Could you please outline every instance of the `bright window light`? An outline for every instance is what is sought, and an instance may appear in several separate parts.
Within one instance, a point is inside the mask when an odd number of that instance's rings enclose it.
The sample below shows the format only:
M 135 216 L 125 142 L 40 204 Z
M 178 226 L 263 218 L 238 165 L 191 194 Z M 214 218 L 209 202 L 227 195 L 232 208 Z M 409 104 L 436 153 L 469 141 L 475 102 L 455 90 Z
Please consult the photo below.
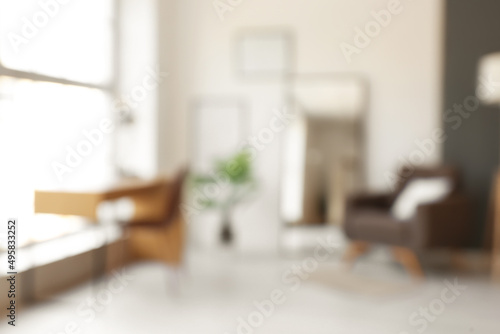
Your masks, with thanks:
M 61 5 L 58 1 L 25 0 L 21 1 L 0 0 L 0 36 L 2 36 L 0 46 L 0 60 L 4 66 L 8 68 L 82 82 L 97 84 L 109 84 L 112 78 L 113 34 L 113 0 L 73 0 Z
M 81 164 L 59 179 L 52 166 L 55 161 L 65 164 L 68 153 L 67 147 L 76 149 L 78 143 L 86 139 L 83 131 L 89 131 L 98 127 L 102 119 L 109 117 L 110 98 L 101 90 L 43 82 L 38 82 L 4 77 L 0 77 L 0 152 L 3 159 L 0 165 L 0 216 L 5 217 L 8 213 L 15 213 L 24 225 L 33 220 L 34 189 L 75 189 L 101 185 L 112 177 L 111 134 L 103 136 L 101 143 L 93 146 L 91 153 L 82 159 Z M 27 239 L 36 240 L 40 237 L 28 235 L 29 230 L 24 230 L 21 234 Z M 31 230 L 34 234 L 38 229 Z
M 113 164 L 112 145 L 114 141 L 112 107 L 112 89 L 115 76 L 113 62 L 115 27 L 114 0 L 26 0 L 20 1 L 0 0 L 0 218 L 16 217 L 20 223 L 18 242 L 20 246 L 44 243 L 87 230 L 89 225 L 81 218 L 62 216 L 34 214 L 34 190 L 86 190 L 99 187 L 112 181 L 115 175 Z M 65 240 L 75 248 L 65 253 L 56 247 L 62 257 L 68 256 L 81 249 L 95 247 L 80 237 L 77 242 Z M 74 155 L 72 167 L 67 161 L 71 151 L 83 152 L 75 165 Z M 0 256 L 7 242 L 0 234 Z M 64 173 L 56 172 L 55 165 L 67 167 Z M 49 252 L 44 250 L 43 260 L 50 260 Z M 103 125 L 107 121 L 106 132 L 102 133 Z

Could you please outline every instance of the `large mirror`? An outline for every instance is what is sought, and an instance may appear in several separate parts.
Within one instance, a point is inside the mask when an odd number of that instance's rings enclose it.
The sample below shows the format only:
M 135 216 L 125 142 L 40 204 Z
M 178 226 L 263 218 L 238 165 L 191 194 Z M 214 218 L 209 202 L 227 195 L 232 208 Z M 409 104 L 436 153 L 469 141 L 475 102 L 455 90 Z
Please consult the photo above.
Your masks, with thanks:
M 297 116 L 284 134 L 281 209 L 282 218 L 287 225 L 340 225 L 343 220 L 346 197 L 351 193 L 359 190 L 365 186 L 365 124 L 368 96 L 367 82 L 361 76 L 346 74 L 339 75 L 317 74 L 315 75 L 294 75 L 289 90 L 290 106 Z

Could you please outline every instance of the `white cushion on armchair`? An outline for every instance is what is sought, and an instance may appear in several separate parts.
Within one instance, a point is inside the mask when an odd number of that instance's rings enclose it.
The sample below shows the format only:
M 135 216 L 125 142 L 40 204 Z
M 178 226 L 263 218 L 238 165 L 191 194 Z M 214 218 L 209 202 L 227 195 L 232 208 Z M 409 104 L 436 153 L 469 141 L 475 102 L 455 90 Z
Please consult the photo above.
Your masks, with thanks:
M 415 214 L 418 206 L 424 204 L 435 202 L 443 199 L 451 193 L 452 189 L 452 181 L 447 177 L 431 177 L 429 178 L 417 178 L 409 181 L 408 183 L 397 197 L 391 209 L 391 214 L 397 219 L 404 222 L 412 218 Z

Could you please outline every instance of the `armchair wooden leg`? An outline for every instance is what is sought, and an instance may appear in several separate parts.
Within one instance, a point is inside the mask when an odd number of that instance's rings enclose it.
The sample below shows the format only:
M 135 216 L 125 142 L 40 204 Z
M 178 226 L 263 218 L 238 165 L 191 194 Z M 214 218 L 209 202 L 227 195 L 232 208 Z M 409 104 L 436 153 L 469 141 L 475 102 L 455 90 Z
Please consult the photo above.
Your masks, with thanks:
M 392 247 L 392 251 L 395 258 L 399 262 L 400 262 L 411 275 L 418 278 L 423 278 L 424 274 L 417 256 L 413 251 L 407 248 L 401 247 Z
M 349 245 L 343 257 L 343 261 L 349 266 L 349 269 L 353 265 L 357 258 L 367 252 L 367 251 L 370 247 L 369 243 L 360 241 L 354 241 L 349 244 Z

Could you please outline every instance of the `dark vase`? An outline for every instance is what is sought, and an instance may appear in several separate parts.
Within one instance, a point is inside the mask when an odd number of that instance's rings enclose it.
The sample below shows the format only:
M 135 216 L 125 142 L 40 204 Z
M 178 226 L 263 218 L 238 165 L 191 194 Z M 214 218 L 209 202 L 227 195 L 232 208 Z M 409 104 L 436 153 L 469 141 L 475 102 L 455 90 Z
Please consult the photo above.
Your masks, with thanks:
M 222 222 L 222 226 L 220 235 L 221 241 L 222 243 L 227 245 L 232 243 L 234 237 L 233 234 L 230 217 L 229 213 L 225 212 L 223 213 Z

